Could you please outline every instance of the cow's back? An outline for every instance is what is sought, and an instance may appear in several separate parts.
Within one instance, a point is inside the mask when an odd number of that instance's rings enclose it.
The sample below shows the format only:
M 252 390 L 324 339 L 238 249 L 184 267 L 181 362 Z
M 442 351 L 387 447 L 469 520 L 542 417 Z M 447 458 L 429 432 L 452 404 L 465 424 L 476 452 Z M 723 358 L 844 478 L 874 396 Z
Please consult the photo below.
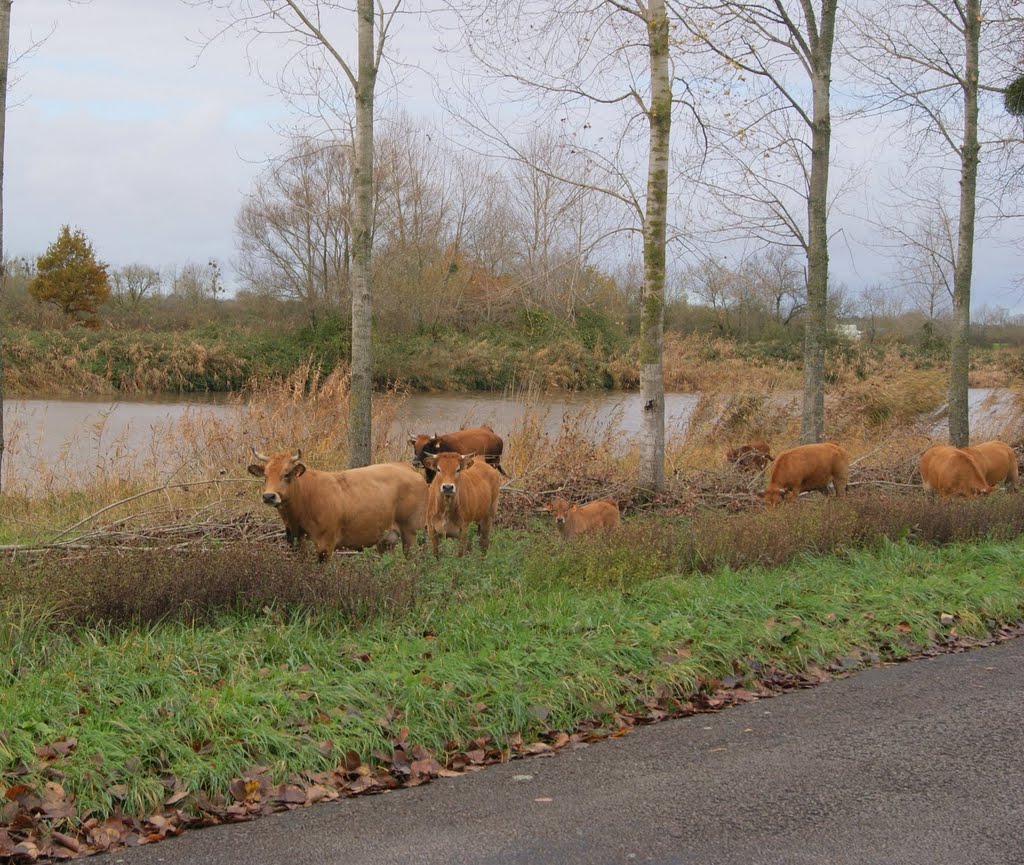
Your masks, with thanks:
M 958 495 L 969 496 L 988 491 L 988 486 L 981 468 L 972 454 L 966 450 L 946 445 L 937 445 L 927 449 L 920 459 L 919 466 L 924 488 L 944 496 Z
M 566 537 L 573 537 L 582 533 L 604 529 L 609 530 L 617 528 L 620 523 L 620 514 L 617 502 L 605 499 L 592 502 L 569 512 L 566 518 Z
M 1001 441 L 995 440 L 960 449 L 974 458 L 987 484 L 994 485 L 1008 480 L 1015 489 L 1018 475 L 1017 459 L 1014 450 L 1007 444 Z
M 797 493 L 826 486 L 830 481 L 840 479 L 844 485 L 848 473 L 849 459 L 846 450 L 834 442 L 826 442 L 799 446 L 780 453 L 772 465 L 770 476 L 770 484 L 792 490 Z
M 344 502 L 344 514 L 340 546 L 360 548 L 376 544 L 394 527 L 414 531 L 424 527 L 425 521 L 427 487 L 423 477 L 408 463 L 392 462 L 351 469 L 334 474 L 340 499 Z

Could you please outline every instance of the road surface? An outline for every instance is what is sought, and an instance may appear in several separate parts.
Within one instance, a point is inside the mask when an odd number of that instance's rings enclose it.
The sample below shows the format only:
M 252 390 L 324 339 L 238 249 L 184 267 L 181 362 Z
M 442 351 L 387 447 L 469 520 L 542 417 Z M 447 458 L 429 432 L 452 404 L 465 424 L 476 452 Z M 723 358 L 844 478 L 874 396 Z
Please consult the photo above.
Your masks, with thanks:
M 1024 862 L 1024 639 L 991 648 L 871 670 L 844 680 L 707 715 L 669 721 L 552 757 L 522 760 L 408 790 L 314 806 L 244 824 L 189 831 L 180 838 L 109 855 L 113 861 L 130 865 L 328 865 L 513 865 L 635 863 L 673 865 L 1019 865 Z

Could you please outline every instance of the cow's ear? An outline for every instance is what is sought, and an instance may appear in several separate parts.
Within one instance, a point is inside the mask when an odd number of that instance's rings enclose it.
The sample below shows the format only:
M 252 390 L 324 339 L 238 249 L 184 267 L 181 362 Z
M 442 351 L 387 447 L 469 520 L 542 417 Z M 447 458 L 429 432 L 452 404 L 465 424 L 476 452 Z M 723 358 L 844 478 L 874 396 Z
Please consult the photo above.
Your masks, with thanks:
M 756 494 L 759 498 L 764 499 L 766 495 L 767 491 L 766 489 L 759 490 Z
M 460 465 L 460 469 L 464 470 L 470 468 L 474 463 L 474 454 L 469 454 L 461 456 Z
M 408 444 L 414 447 L 415 447 L 416 443 L 416 437 L 414 436 L 409 436 L 407 440 Z
M 437 465 L 436 458 L 433 454 L 426 454 L 420 461 L 422 466 L 432 471 L 436 470 Z
M 297 463 L 294 467 L 290 473 L 293 478 L 299 477 L 306 472 L 306 466 L 302 463 Z
M 552 509 L 552 504 L 549 502 L 544 505 L 544 510 L 551 512 L 553 508 Z
M 258 477 L 265 477 L 265 465 L 254 463 L 247 466 L 247 471 L 252 475 Z

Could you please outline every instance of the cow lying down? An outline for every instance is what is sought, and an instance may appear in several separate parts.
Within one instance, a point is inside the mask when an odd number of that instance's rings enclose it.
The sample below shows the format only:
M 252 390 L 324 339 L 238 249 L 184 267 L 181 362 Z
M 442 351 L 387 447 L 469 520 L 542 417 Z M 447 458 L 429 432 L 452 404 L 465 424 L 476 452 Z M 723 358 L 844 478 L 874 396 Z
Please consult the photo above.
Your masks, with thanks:
M 307 535 L 316 547 L 321 561 L 325 561 L 337 549 L 360 550 L 374 545 L 382 552 L 397 533 L 401 539 L 404 553 L 408 555 L 417 533 L 425 524 L 427 486 L 421 474 L 406 462 L 387 463 L 335 472 L 309 470 L 301 461 L 301 450 L 280 452 L 270 456 L 265 456 L 252 449 L 256 462 L 248 467 L 249 473 L 265 479 L 262 502 L 277 509 L 285 525 L 288 542 L 296 548 Z
M 620 515 L 617 502 L 609 499 L 598 500 L 582 506 L 572 504 L 563 498 L 555 498 L 544 507 L 552 514 L 559 532 L 563 539 L 568 540 L 582 534 L 604 530 L 609 531 L 617 528 L 620 523 Z

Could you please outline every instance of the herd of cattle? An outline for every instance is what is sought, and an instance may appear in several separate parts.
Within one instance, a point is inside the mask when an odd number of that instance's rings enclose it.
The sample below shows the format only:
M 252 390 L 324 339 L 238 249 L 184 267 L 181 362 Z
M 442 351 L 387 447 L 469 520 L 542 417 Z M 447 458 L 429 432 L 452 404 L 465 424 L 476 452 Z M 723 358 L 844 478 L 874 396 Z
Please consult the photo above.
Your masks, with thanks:
M 247 468 L 251 474 L 264 479 L 263 502 L 279 510 L 289 544 L 296 548 L 309 536 L 323 562 L 337 549 L 362 549 L 373 546 L 382 551 L 400 540 L 407 556 L 420 530 L 425 528 L 436 557 L 443 538 L 457 539 L 460 557 L 470 548 L 469 527 L 475 523 L 482 553 L 488 549 L 501 486 L 503 441 L 488 425 L 441 435 L 408 437 L 415 453 L 412 462 L 393 462 L 334 472 L 310 470 L 301 462 L 301 449 L 266 456 L 252 449 L 256 461 Z M 839 497 L 846 492 L 850 461 L 846 449 L 834 442 L 798 446 L 772 457 L 768 443 L 758 440 L 726 451 L 726 460 L 742 468 L 761 470 L 771 466 L 768 484 L 759 495 L 770 508 L 811 489 L 827 492 L 830 483 Z M 988 495 L 1003 481 L 1015 492 L 1019 477 L 1016 452 L 1005 442 L 992 441 L 972 447 L 934 446 L 923 452 L 919 464 L 924 489 L 945 496 Z M 619 504 L 606 498 L 580 507 L 558 497 L 546 505 L 561 535 L 567 539 L 586 532 L 615 529 L 619 523 Z

